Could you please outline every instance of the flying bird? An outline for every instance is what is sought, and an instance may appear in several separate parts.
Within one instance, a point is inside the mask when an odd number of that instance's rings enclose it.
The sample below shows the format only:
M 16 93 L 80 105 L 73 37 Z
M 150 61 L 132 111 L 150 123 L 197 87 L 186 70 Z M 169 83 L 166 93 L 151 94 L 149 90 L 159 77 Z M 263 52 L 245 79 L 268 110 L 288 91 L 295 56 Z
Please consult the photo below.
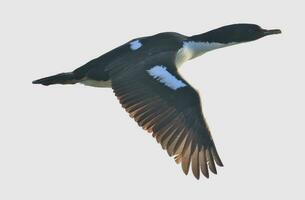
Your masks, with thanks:
M 136 38 L 122 45 L 87 63 L 71 72 L 62 73 L 33 81 L 33 84 L 51 85 L 56 84 L 70 84 L 81 83 L 85 85 L 96 87 L 112 88 L 122 106 L 139 125 L 153 136 L 176 162 L 181 163 L 184 174 L 188 174 L 190 167 L 197 180 L 200 176 L 200 171 L 205 177 L 209 178 L 209 171 L 217 174 L 216 165 L 223 166 L 207 124 L 203 115 L 199 93 L 178 73 L 178 68 L 185 62 L 212 50 L 256 40 L 268 35 L 282 33 L 279 29 L 266 30 L 255 24 L 235 24 L 225 26 L 200 34 L 189 37 L 175 32 L 163 32 L 151 36 Z

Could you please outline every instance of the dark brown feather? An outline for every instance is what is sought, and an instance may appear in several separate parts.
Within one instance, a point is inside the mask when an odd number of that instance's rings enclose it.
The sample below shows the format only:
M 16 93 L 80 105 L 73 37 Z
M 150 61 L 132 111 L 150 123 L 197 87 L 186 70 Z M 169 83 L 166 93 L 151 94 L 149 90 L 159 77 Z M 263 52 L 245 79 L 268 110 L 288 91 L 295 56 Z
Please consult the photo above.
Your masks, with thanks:
M 183 172 L 187 175 L 189 170 L 191 155 L 191 146 L 189 143 L 186 148 L 182 155 L 182 166 Z
M 192 170 L 194 175 L 198 180 L 200 177 L 199 162 L 199 157 L 198 146 L 196 146 L 194 151 L 192 155 Z
M 216 166 L 215 165 L 210 149 L 206 149 L 206 156 L 209 169 L 215 174 L 217 174 Z
M 206 159 L 205 150 L 203 147 L 199 153 L 199 155 L 201 170 L 202 174 L 207 178 L 209 178 L 209 172 Z

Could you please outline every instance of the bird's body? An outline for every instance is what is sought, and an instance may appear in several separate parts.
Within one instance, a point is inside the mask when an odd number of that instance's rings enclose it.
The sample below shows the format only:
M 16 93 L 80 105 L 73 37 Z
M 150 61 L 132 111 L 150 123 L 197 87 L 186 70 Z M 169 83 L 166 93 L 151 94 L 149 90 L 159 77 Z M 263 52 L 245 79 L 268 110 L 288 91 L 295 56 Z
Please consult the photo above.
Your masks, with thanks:
M 58 84 L 68 84 L 81 83 L 89 86 L 100 87 L 111 87 L 122 105 L 138 124 L 153 135 L 170 156 L 175 156 L 176 163 L 182 163 L 183 170 L 187 175 L 190 165 L 196 178 L 199 178 L 200 172 L 207 177 L 209 176 L 209 169 L 216 174 L 215 163 L 222 167 L 223 165 L 219 157 L 208 127 L 203 117 L 199 95 L 183 78 L 178 72 L 178 68 L 185 62 L 201 55 L 211 50 L 257 39 L 266 35 L 280 33 L 280 30 L 265 30 L 256 25 L 246 24 L 237 24 L 219 28 L 209 32 L 189 37 L 173 32 L 166 32 L 147 37 L 136 38 L 89 62 L 74 71 L 40 79 L 33 82 L 45 85 Z
M 100 87 L 101 86 L 111 87 L 111 81 L 108 74 L 107 67 L 118 65 L 128 65 L 137 64 L 145 59 L 142 58 L 149 57 L 156 57 L 157 54 L 163 53 L 176 52 L 181 45 L 181 41 L 187 37 L 176 33 L 161 33 L 148 37 L 136 38 L 109 52 L 92 61 L 100 63 L 100 65 L 91 65 L 90 62 L 74 71 L 74 73 L 82 72 L 86 72 L 86 75 L 82 74 L 84 80 L 81 81 L 82 84 Z M 102 77 L 96 77 L 97 74 L 102 75 Z M 95 72 L 98 71 L 98 73 Z M 90 84 L 93 83 L 93 85 Z

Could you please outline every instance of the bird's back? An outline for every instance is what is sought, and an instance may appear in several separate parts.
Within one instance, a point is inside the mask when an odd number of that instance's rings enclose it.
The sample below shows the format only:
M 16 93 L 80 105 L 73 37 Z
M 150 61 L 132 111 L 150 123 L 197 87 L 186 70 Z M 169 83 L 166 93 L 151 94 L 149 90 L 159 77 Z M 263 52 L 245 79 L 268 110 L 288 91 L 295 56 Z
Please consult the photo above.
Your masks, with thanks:
M 141 62 L 141 60 L 145 60 L 143 58 L 147 56 L 153 56 L 160 53 L 169 51 L 176 52 L 181 48 L 183 42 L 187 37 L 178 33 L 172 32 L 164 32 L 151 36 L 143 37 L 134 39 L 110 51 L 95 59 L 94 59 L 82 66 L 73 71 L 77 79 L 90 79 L 98 81 L 108 81 L 109 79 L 108 73 L 105 69 L 115 65 L 122 65 Z

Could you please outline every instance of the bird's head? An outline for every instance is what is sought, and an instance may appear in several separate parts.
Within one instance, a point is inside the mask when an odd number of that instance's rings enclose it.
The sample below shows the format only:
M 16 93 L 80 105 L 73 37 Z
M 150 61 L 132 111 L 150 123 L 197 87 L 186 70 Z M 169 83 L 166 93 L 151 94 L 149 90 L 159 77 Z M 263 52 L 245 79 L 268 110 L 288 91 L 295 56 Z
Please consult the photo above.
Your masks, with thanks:
M 264 29 L 259 26 L 255 24 L 232 24 L 215 29 L 206 33 L 202 34 L 200 40 L 205 40 L 209 42 L 215 42 L 224 44 L 233 43 L 239 43 L 253 41 L 268 35 L 279 34 L 281 33 L 281 30 L 277 29 L 272 29 L 268 30 Z

